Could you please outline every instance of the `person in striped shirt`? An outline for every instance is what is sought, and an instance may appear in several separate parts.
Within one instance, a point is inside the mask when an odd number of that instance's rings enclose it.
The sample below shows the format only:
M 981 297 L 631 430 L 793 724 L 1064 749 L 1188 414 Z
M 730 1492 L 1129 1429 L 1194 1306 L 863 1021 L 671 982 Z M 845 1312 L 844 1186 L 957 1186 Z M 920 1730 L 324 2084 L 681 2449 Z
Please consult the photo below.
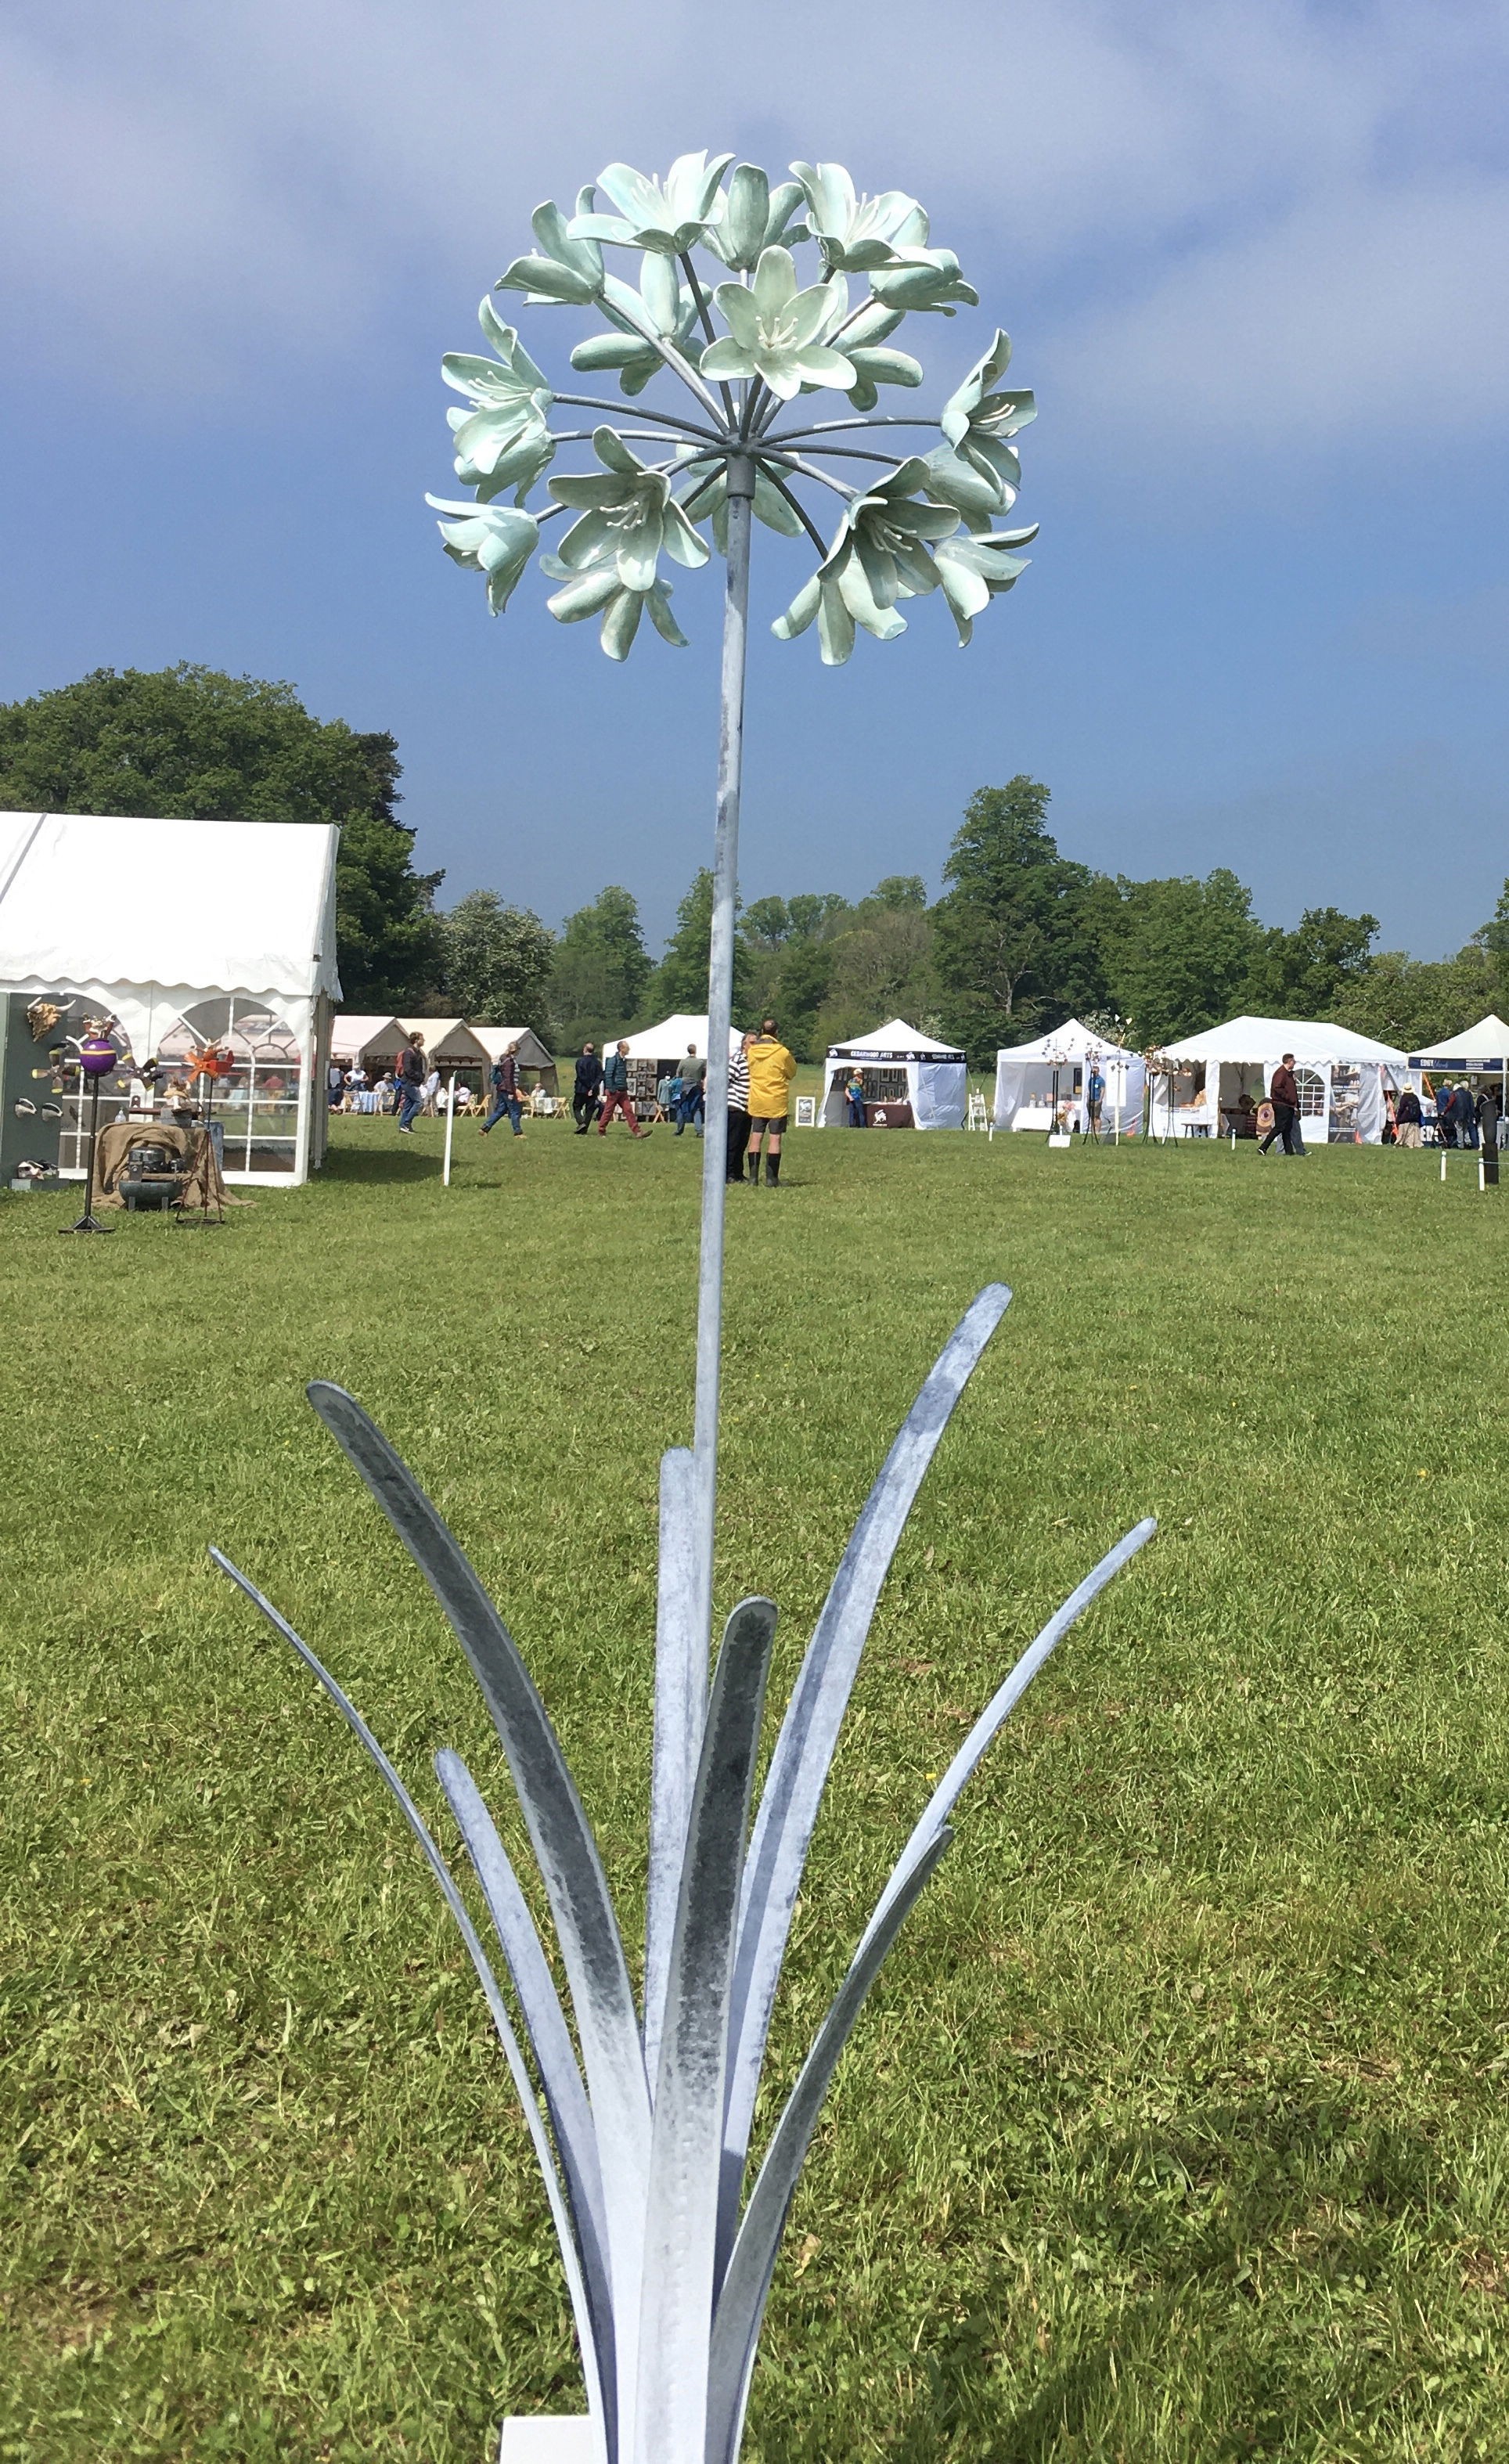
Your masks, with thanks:
M 750 1073 L 749 1049 L 754 1038 L 750 1032 L 744 1032 L 737 1054 L 730 1060 L 726 1155 L 726 1177 L 729 1182 L 745 1182 L 745 1156 L 750 1135 Z

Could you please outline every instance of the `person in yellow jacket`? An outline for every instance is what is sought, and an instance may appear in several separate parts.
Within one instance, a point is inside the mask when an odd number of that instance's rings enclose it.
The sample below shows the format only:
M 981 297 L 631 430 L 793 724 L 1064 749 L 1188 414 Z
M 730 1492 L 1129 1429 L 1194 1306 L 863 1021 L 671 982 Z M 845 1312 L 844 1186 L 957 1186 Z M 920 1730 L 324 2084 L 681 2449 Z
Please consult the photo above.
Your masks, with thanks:
M 760 1178 L 760 1160 L 763 1148 L 767 1186 L 778 1186 L 781 1141 L 788 1123 L 790 1085 L 798 1067 L 792 1054 L 778 1040 L 774 1018 L 763 1020 L 759 1034 L 748 1044 L 751 1185 L 757 1185 Z

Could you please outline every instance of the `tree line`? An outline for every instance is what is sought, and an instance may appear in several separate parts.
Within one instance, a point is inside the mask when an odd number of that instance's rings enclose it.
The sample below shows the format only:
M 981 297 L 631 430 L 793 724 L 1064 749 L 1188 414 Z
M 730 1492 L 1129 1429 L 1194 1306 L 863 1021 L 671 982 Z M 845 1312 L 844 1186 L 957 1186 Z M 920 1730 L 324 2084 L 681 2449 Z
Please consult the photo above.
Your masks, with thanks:
M 972 796 L 945 864 L 943 895 L 930 904 L 921 876 L 890 875 L 858 900 L 835 891 L 758 898 L 740 910 L 735 955 L 736 1015 L 774 1013 L 800 1060 L 897 1015 L 963 1045 L 974 1066 L 1076 1013 L 1107 1036 L 1146 1050 L 1240 1012 L 1332 1019 L 1394 1045 L 1417 1048 L 1509 1002 L 1509 881 L 1493 917 L 1454 957 L 1432 962 L 1376 948 L 1377 918 L 1316 907 L 1289 931 L 1261 924 L 1248 890 L 1232 869 L 1141 880 L 1101 872 L 1061 854 L 1048 825 L 1049 789 L 1023 775 Z M 689 886 L 664 955 L 650 956 L 632 891 L 611 884 L 556 932 L 494 890 L 475 890 L 446 909 L 436 902 L 443 876 L 414 868 L 415 832 L 401 821 L 397 740 L 312 717 L 292 687 L 185 665 L 157 672 L 99 670 L 72 685 L 0 708 L 0 804 L 13 809 L 338 823 L 337 948 L 346 1002 L 353 1010 L 463 1015 L 534 1028 L 562 1050 L 706 1004 L 712 879 L 702 869 Z

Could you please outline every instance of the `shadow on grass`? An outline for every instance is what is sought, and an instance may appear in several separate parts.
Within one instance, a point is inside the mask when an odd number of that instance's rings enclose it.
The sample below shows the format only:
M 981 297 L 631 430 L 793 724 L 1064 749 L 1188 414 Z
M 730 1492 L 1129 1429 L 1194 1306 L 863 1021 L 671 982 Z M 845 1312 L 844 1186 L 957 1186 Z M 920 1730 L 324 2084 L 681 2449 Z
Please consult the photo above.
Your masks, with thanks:
M 331 1148 L 317 1177 L 321 1183 L 337 1182 L 345 1185 L 409 1185 L 426 1180 L 440 1182 L 443 1166 L 441 1155 L 406 1146 L 363 1151 L 349 1147 Z

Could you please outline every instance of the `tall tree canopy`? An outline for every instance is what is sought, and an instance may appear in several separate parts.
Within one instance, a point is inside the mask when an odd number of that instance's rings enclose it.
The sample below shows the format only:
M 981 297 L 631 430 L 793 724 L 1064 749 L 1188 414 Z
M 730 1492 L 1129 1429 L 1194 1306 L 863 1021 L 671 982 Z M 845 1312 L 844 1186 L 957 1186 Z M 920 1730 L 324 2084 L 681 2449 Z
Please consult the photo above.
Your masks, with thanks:
M 1108 998 L 1132 1044 L 1143 1049 L 1211 1026 L 1246 1007 L 1245 988 L 1263 933 L 1251 912 L 1251 894 L 1231 870 L 1221 868 L 1202 880 L 1187 876 L 1145 880 L 1098 878 L 1091 908 Z
M 979 788 L 970 800 L 944 870 L 951 887 L 932 913 L 935 928 L 934 958 L 947 1032 L 965 1046 L 976 1067 L 985 1066 L 997 1046 L 1104 1001 L 1104 986 L 1092 913 L 1092 875 L 1088 868 L 1062 858 L 1045 824 L 1049 789 L 1022 774 L 999 788 Z
M 551 994 L 557 949 L 556 937 L 534 913 L 507 905 L 496 891 L 482 889 L 465 895 L 454 908 L 438 917 L 440 939 L 440 997 L 455 1013 L 484 1023 L 531 1025 L 548 1041 L 551 1031 Z
M 599 1043 L 629 1026 L 641 1008 L 654 967 L 645 946 L 636 901 L 626 889 L 610 884 L 593 903 L 568 916 L 556 950 L 550 1003 L 567 1047 L 577 1046 L 589 1038 Z
M 704 1014 L 708 1007 L 713 882 L 711 870 L 700 868 L 677 910 L 677 923 L 645 998 L 647 1005 L 657 1016 L 677 1012 Z M 742 1016 L 750 992 L 749 956 L 741 932 L 736 929 L 734 942 L 733 993 L 735 1018 Z
M 70 685 L 0 708 L 0 803 L 13 809 L 216 820 L 336 823 L 341 829 L 337 872 L 338 955 L 345 1001 L 354 1009 L 395 1008 L 422 1000 L 433 990 L 438 952 L 431 896 L 442 875 L 418 876 L 410 863 L 414 834 L 396 821 L 400 770 L 395 737 L 311 717 L 291 685 L 226 674 L 187 663 L 158 671 L 98 670 Z

